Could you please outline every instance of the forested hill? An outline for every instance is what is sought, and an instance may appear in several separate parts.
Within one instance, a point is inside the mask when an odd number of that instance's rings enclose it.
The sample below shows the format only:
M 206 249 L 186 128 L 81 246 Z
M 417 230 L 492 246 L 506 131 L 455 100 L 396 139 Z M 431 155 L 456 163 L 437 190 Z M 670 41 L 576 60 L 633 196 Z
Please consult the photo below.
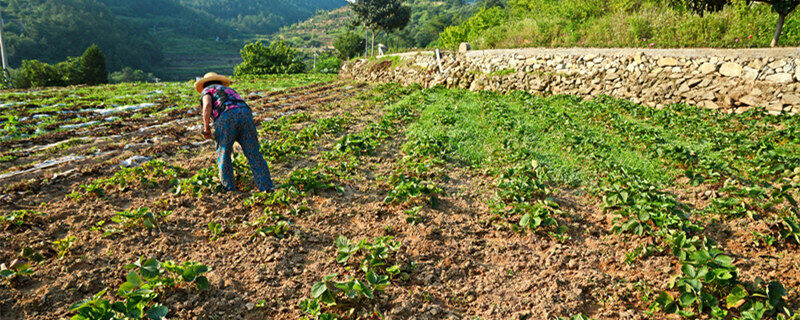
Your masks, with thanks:
M 344 0 L 180 0 L 184 5 L 201 10 L 230 25 L 247 32 L 259 34 L 271 33 L 283 26 L 298 22 L 313 15 L 319 10 L 329 10 L 344 6 L 347 2 Z
M 158 73 L 164 65 L 163 53 L 168 51 L 171 55 L 192 54 L 197 47 L 207 47 L 209 41 L 224 41 L 230 39 L 248 40 L 255 35 L 268 34 L 283 26 L 311 16 L 318 10 L 335 8 L 347 4 L 343 0 L 108 0 L 0 0 L 0 8 L 4 21 L 4 34 L 11 67 L 19 67 L 23 59 L 36 59 L 51 63 L 62 61 L 69 56 L 78 56 L 91 44 L 96 43 L 106 55 L 110 71 L 114 71 L 126 66 Z M 226 50 L 231 53 L 235 54 L 238 50 Z
M 449 26 L 460 23 L 470 17 L 482 3 L 471 0 L 406 0 L 405 4 L 411 8 L 411 16 L 408 25 L 403 29 L 391 34 L 380 33 L 376 40 L 395 48 L 424 47 L 438 38 L 439 33 Z M 337 36 L 351 30 L 350 21 L 354 16 L 348 6 L 339 10 L 320 12 L 304 21 L 286 26 L 271 36 L 274 38 L 283 38 L 295 46 L 303 48 L 314 48 L 331 47 Z M 363 35 L 361 28 L 354 29 L 358 34 Z

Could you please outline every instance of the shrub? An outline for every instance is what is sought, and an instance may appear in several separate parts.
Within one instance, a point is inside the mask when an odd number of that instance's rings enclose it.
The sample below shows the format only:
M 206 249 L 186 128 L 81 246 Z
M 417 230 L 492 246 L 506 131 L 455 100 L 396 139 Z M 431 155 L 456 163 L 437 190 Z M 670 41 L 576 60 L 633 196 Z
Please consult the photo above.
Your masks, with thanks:
M 151 73 L 145 73 L 144 71 L 127 67 L 126 67 L 119 71 L 115 72 L 110 75 L 110 80 L 112 83 L 135 82 L 151 82 L 155 81 L 155 76 Z
M 348 60 L 353 58 L 359 56 L 361 52 L 365 49 L 366 44 L 364 38 L 354 33 L 350 32 L 339 36 L 334 43 L 334 47 L 337 51 L 337 55 L 339 59 L 344 60 Z
M 66 61 L 53 65 L 41 62 L 37 60 L 24 60 L 20 68 L 12 74 L 12 82 L 14 87 L 21 88 L 73 85 L 86 84 L 94 85 L 108 82 L 108 75 L 106 70 L 105 57 L 97 46 L 93 45 L 87 49 L 81 57 L 69 57 Z
M 483 34 L 487 30 L 493 28 L 502 24 L 509 19 L 505 10 L 500 7 L 494 7 L 489 9 L 485 8 L 481 9 L 477 14 L 461 25 L 447 27 L 441 34 L 437 42 L 439 45 L 448 48 L 456 48 L 462 42 L 473 41 Z
M 301 73 L 305 71 L 305 65 L 299 57 L 297 51 L 290 46 L 283 40 L 278 40 L 266 46 L 260 41 L 248 44 L 241 50 L 241 55 L 244 61 L 235 68 L 235 76 L 250 75 L 289 74 Z
M 332 56 L 325 58 L 318 61 L 314 70 L 312 71 L 319 73 L 328 73 L 333 74 L 338 73 L 341 66 L 341 61 L 339 58 Z

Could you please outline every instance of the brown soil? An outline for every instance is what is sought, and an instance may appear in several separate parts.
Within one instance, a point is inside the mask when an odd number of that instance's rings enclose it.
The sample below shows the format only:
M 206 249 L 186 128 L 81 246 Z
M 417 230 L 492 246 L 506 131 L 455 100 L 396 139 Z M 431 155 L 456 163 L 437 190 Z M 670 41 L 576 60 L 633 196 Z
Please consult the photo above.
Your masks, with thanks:
M 0 262 L 11 263 L 25 246 L 41 252 L 48 260 L 35 266 L 36 274 L 21 281 L 0 283 L 0 319 L 62 319 L 70 316 L 69 306 L 106 288 L 115 291 L 129 271 L 123 267 L 142 256 L 163 260 L 194 261 L 210 266 L 210 288 L 202 291 L 189 287 L 170 288 L 157 301 L 171 308 L 170 319 L 297 319 L 302 316 L 297 303 L 308 296 L 312 285 L 330 272 L 353 276 L 357 268 L 346 268 L 336 262 L 335 238 L 342 234 L 353 240 L 390 235 L 404 243 L 398 254 L 405 264 L 414 266 L 408 281 L 398 281 L 363 306 L 390 319 L 549 319 L 581 313 L 600 319 L 659 319 L 667 316 L 647 312 L 658 290 L 667 289 L 677 264 L 672 256 L 658 255 L 626 264 L 624 254 L 651 240 L 609 233 L 615 216 L 600 209 L 598 200 L 577 190 L 556 189 L 555 198 L 563 208 L 558 222 L 569 227 L 569 239 L 561 243 L 545 232 L 521 234 L 490 221 L 491 213 L 486 203 L 494 194 L 494 178 L 449 163 L 438 168 L 447 176 L 439 181 L 445 192 L 436 206 L 423 207 L 424 222 L 411 226 L 404 219 L 403 207 L 383 203 L 388 189 L 386 180 L 402 155 L 403 133 L 396 134 L 380 147 L 376 155 L 364 157 L 352 179 L 335 181 L 345 192 L 326 191 L 303 198 L 312 211 L 288 217 L 292 224 L 292 234 L 284 239 L 251 236 L 253 229 L 242 223 L 264 215 L 264 205 L 244 206 L 250 191 L 196 197 L 172 194 L 167 185 L 150 188 L 140 186 L 112 193 L 103 198 L 68 199 L 65 195 L 92 180 L 113 175 L 118 169 L 115 164 L 134 155 L 148 155 L 187 169 L 190 174 L 215 164 L 214 144 L 201 144 L 199 134 L 185 130 L 193 121 L 140 132 L 139 128 L 165 123 L 182 116 L 175 114 L 122 127 L 86 132 L 97 140 L 52 154 L 33 153 L 15 160 L 14 166 L 20 167 L 63 155 L 88 153 L 93 146 L 102 151 L 80 160 L 6 180 L 0 205 L 3 212 L 18 209 L 35 209 L 48 214 L 0 231 Z M 357 119 L 347 130 L 352 134 L 380 118 L 382 106 L 351 98 L 370 88 L 364 85 L 333 83 L 288 90 L 251 102 L 260 119 L 275 118 L 291 110 L 304 110 L 317 119 L 349 112 Z M 798 287 L 797 247 L 772 260 L 756 258 L 777 253 L 751 247 L 737 240 L 730 240 L 723 244 L 734 254 L 743 273 L 782 281 L 790 288 Z M 141 207 L 174 211 L 155 230 L 129 229 L 108 238 L 92 228 L 100 221 L 109 221 L 115 212 Z M 282 182 L 290 172 L 319 160 L 320 153 L 330 149 L 342 134 L 323 137 L 309 154 L 286 162 L 270 164 L 275 182 Z M 59 261 L 50 243 L 68 235 L 78 237 L 75 246 Z M 207 225 L 215 221 L 228 225 L 230 230 L 214 241 Z M 743 231 L 719 231 L 738 240 Z M 59 139 L 50 138 L 25 142 L 29 146 Z M 252 181 L 241 179 L 243 190 L 252 190 Z M 266 300 L 261 308 L 254 305 L 260 300 Z M 371 319 L 357 314 L 349 318 Z M 797 304 L 797 292 L 790 297 Z M 120 138 L 104 139 L 119 133 Z M 138 147 L 121 149 L 134 143 Z

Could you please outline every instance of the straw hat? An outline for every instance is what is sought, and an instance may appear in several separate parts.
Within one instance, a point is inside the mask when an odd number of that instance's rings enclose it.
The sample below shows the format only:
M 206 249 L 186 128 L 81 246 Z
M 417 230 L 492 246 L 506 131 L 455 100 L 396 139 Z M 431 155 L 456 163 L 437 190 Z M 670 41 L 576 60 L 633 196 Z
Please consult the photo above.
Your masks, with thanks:
M 200 93 L 203 91 L 205 83 L 212 81 L 217 81 L 221 82 L 223 86 L 230 86 L 231 81 L 228 77 L 219 75 L 213 72 L 208 72 L 210 73 L 205 74 L 203 78 L 197 80 L 194 85 L 197 92 Z

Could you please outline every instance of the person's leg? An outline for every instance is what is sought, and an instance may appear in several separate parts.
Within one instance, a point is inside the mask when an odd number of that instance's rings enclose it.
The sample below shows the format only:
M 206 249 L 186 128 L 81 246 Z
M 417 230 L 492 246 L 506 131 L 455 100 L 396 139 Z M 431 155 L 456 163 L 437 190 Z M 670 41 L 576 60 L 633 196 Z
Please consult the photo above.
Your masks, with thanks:
M 235 179 L 232 162 L 232 158 L 233 144 L 236 138 L 235 131 L 235 122 L 230 119 L 229 115 L 223 114 L 216 121 L 214 125 L 214 134 L 217 145 L 217 159 L 219 170 L 220 180 L 224 190 L 229 191 L 236 190 Z
M 259 150 L 258 134 L 255 125 L 251 112 L 247 109 L 242 112 L 242 117 L 240 121 L 241 126 L 238 138 L 238 141 L 242 148 L 244 154 L 248 160 L 253 173 L 255 183 L 258 189 L 263 192 L 270 191 L 274 189 L 268 165 Z

